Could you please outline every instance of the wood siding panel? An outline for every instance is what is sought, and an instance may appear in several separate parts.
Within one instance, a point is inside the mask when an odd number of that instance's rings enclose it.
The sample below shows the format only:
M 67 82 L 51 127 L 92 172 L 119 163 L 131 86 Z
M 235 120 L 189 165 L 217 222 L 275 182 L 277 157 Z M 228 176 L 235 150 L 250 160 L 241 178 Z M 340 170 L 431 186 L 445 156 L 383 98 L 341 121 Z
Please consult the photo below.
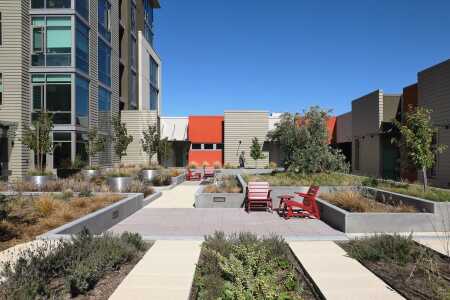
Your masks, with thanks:
M 439 127 L 438 138 L 439 143 L 449 146 L 449 149 L 438 157 L 436 177 L 430 180 L 435 184 L 446 187 L 450 186 L 450 129 L 446 129 L 446 125 L 450 125 L 450 59 L 444 62 L 418 73 L 418 101 L 419 105 L 432 109 L 431 119 L 434 125 Z
M 253 111 L 225 111 L 224 118 L 224 162 L 234 165 L 239 165 L 239 156 L 242 151 L 245 151 L 246 167 L 263 167 L 269 164 L 269 152 L 264 150 L 264 153 L 266 158 L 258 161 L 256 165 L 254 160 L 250 157 L 250 149 L 253 137 L 257 137 L 262 144 L 266 139 L 269 124 L 267 112 Z M 240 140 L 242 143 L 238 144 Z

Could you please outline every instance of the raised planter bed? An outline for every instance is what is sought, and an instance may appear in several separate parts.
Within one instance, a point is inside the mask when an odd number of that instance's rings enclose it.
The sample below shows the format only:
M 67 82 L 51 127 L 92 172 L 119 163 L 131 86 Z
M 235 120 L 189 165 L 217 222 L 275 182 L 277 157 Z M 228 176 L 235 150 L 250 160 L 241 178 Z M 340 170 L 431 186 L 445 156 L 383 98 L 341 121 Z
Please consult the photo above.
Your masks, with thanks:
M 91 233 L 98 234 L 104 232 L 110 228 L 161 196 L 161 192 L 157 192 L 145 198 L 144 198 L 143 194 L 126 194 L 126 198 L 118 202 L 69 223 L 63 225 L 38 236 L 38 238 L 45 239 L 57 239 L 71 237 L 69 236 L 80 232 L 84 229 L 88 229 Z
M 356 189 L 364 193 L 371 195 L 375 200 L 388 199 L 391 201 L 398 201 L 404 204 L 412 206 L 416 208 L 418 212 L 404 213 L 399 213 L 379 212 L 375 213 L 355 212 L 350 212 L 340 208 L 320 198 L 320 193 L 318 201 L 322 220 L 331 226 L 341 231 L 348 233 L 369 233 L 392 232 L 430 232 L 439 231 L 445 229 L 442 220 L 446 213 L 450 212 L 450 208 L 447 203 L 438 203 L 423 199 L 403 195 L 367 187 L 357 187 Z M 340 186 L 339 190 L 344 191 L 349 188 Z M 321 193 L 328 192 L 326 188 L 321 188 Z M 356 191 L 354 186 L 351 190 Z
M 246 183 L 240 175 L 237 175 L 236 178 L 240 187 L 241 187 L 241 192 L 237 193 L 226 193 L 222 192 L 214 193 L 209 193 L 205 192 L 205 186 L 199 188 L 195 195 L 195 202 L 194 206 L 197 208 L 240 208 L 243 206 L 245 198 L 245 191 Z

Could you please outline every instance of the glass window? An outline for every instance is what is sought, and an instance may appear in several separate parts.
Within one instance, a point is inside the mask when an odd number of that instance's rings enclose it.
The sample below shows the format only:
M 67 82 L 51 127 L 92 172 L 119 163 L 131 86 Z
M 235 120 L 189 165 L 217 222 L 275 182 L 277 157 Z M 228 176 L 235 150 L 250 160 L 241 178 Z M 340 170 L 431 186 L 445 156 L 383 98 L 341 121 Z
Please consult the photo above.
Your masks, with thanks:
M 157 87 L 158 87 L 158 64 L 153 57 L 150 56 L 150 82 Z
M 216 144 L 216 149 L 218 150 L 222 150 L 223 148 L 223 144 Z
M 105 89 L 101 87 L 99 87 L 99 93 L 98 106 L 98 110 L 101 112 L 107 112 L 111 111 L 111 93 Z
M 355 141 L 355 170 L 359 170 L 360 168 L 360 141 L 361 140 L 357 139 Z
M 31 3 L 31 8 L 36 9 L 45 8 L 45 1 L 43 0 L 32 0 Z
M 32 116 L 34 120 L 40 111 L 47 111 L 53 113 L 53 120 L 55 124 L 71 124 L 71 107 L 72 109 L 71 101 L 72 97 L 71 80 L 71 75 L 61 74 L 56 75 L 32 75 L 32 99 L 33 107 Z
M 159 93 L 157 89 L 151 85 L 150 86 L 150 110 L 158 110 L 158 95 Z
M 81 22 L 82 21 L 77 20 L 76 27 L 76 66 L 87 74 L 89 74 L 89 28 Z
M 99 0 L 98 3 L 98 26 L 99 32 L 105 39 L 109 41 L 111 40 L 110 25 L 110 12 L 111 6 L 108 0 Z
M 133 72 L 131 72 L 130 89 L 130 103 L 131 109 L 137 109 L 137 101 L 136 96 L 137 98 L 136 89 L 136 74 Z
M 3 101 L 3 75 L 4 74 L 0 73 L 0 105 L 2 105 Z
M 89 157 L 87 152 L 88 136 L 86 133 L 77 133 L 76 136 L 76 158 L 82 161 L 83 162 L 88 163 Z
M 53 143 L 54 147 L 53 158 L 53 167 L 58 169 L 61 168 L 68 168 L 71 164 L 72 159 L 71 152 L 71 132 L 53 132 Z
M 131 39 L 130 52 L 131 50 L 131 66 L 135 68 L 136 70 L 137 60 L 136 58 L 137 54 L 137 43 L 135 38 L 133 36 Z
M 131 31 L 135 34 L 137 33 L 136 20 L 136 7 L 133 2 L 132 4 L 131 2 Z
M 204 149 L 207 150 L 213 150 L 214 148 L 214 144 L 204 144 Z
M 89 81 L 77 75 L 76 80 L 76 108 L 75 112 L 76 120 L 76 125 L 87 128 L 89 124 L 88 125 L 89 105 Z
M 153 24 L 153 8 L 150 3 L 150 1 L 144 1 L 144 35 L 148 42 L 152 45 L 153 41 L 153 34 L 152 30 Z
M 76 6 L 76 10 L 84 19 L 88 21 L 89 19 L 89 1 L 87 0 L 76 0 L 75 2 Z
M 70 17 L 36 17 L 32 19 L 32 66 L 71 66 L 71 61 L 72 37 L 71 19 Z
M 98 43 L 99 41 L 98 50 L 98 74 L 100 82 L 108 86 L 111 86 L 111 48 L 104 42 L 99 38 Z
M 71 0 L 47 0 L 46 3 L 46 8 L 71 8 Z M 78 1 L 80 0 L 76 0 Z
M 202 144 L 192 144 L 192 149 L 195 150 L 201 150 L 202 148 Z

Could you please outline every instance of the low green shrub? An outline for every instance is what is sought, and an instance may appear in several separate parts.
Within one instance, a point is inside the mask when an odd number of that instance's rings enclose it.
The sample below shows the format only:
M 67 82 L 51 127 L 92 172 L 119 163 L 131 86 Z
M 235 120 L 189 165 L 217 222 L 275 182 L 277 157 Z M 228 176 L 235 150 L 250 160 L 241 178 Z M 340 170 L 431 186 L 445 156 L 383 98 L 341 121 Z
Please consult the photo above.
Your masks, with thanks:
M 420 254 L 411 235 L 407 236 L 379 234 L 372 237 L 353 240 L 349 242 L 346 249 L 350 256 L 358 260 L 377 261 L 383 261 L 394 262 L 403 265 L 407 263 L 414 262 Z
M 127 233 L 117 236 L 106 234 L 99 236 L 94 236 L 85 230 L 70 241 L 60 241 L 56 244 L 49 242 L 37 249 L 24 252 L 16 264 L 6 263 L 4 269 L 0 275 L 5 279 L 0 285 L 0 294 L 4 294 L 7 299 L 57 299 L 68 293 L 73 297 L 87 292 L 92 289 L 103 276 L 109 272 L 117 270 L 124 264 L 136 259 L 140 254 L 148 249 L 148 245 L 144 243 L 138 235 Z M 64 286 L 57 283 L 64 282 Z
M 255 175 L 247 175 L 243 176 L 246 182 L 253 181 L 267 181 L 272 186 L 308 186 L 312 185 L 327 186 L 359 186 L 365 177 L 355 176 L 347 174 L 330 172 L 328 173 L 325 172 L 306 175 L 306 174 L 286 172 L 279 172 L 271 174 Z
M 41 170 L 31 169 L 33 170 L 29 170 L 27 173 L 28 176 L 52 176 L 55 174 L 51 171 L 47 170 L 39 171 Z
M 213 236 L 206 237 L 197 269 L 194 282 L 196 293 L 196 299 L 303 299 L 304 293 L 304 282 L 300 281 L 295 268 L 288 258 L 290 250 L 282 238 L 276 237 L 261 239 L 250 233 L 243 233 L 229 236 L 217 231 Z
M 172 177 L 168 174 L 164 172 L 155 176 L 152 180 L 152 184 L 155 186 L 166 186 L 171 185 L 172 181 Z

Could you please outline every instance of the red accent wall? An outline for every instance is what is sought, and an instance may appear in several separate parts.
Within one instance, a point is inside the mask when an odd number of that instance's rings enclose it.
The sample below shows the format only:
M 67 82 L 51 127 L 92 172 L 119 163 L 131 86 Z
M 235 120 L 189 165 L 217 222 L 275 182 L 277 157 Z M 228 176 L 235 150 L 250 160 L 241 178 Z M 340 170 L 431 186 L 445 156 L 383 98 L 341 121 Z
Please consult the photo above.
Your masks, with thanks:
M 328 139 L 328 144 L 333 144 L 336 140 L 336 124 L 337 118 L 335 117 L 329 117 L 327 120 Z
M 189 116 L 188 135 L 188 140 L 192 143 L 223 144 L 223 130 L 224 116 Z
M 221 164 L 222 166 L 223 160 L 223 155 L 222 150 L 191 150 L 190 149 L 188 158 L 189 160 L 189 164 L 197 164 L 198 166 L 202 166 L 205 162 L 210 166 L 212 166 L 217 163 Z

